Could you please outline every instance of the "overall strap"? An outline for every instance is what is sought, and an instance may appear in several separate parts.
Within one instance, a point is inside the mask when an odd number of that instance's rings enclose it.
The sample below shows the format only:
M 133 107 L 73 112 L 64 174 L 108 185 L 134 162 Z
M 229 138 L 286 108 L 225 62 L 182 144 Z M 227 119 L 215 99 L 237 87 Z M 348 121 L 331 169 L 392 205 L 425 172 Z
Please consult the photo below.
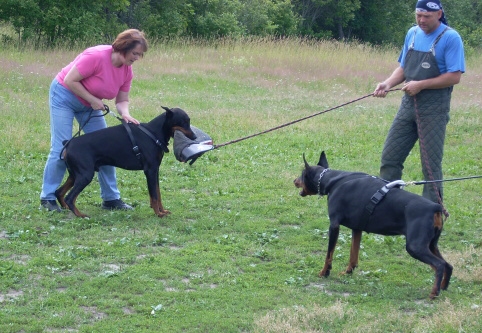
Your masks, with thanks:
M 419 28 L 415 29 L 413 34 L 412 41 L 408 48 L 409 50 L 414 49 L 415 37 L 416 33 L 418 29 Z
M 447 30 L 451 29 L 450 27 L 446 27 L 437 37 L 431 47 L 429 51 L 430 52 L 435 56 L 435 47 L 442 37 Z
M 451 29 L 451 28 L 447 26 L 437 37 L 431 46 L 431 47 L 428 52 L 430 52 L 434 54 L 435 56 L 435 47 L 442 37 L 447 30 Z M 410 44 L 408 49 L 414 49 L 415 38 L 418 28 L 414 30 L 414 34 L 413 35 L 411 44 Z

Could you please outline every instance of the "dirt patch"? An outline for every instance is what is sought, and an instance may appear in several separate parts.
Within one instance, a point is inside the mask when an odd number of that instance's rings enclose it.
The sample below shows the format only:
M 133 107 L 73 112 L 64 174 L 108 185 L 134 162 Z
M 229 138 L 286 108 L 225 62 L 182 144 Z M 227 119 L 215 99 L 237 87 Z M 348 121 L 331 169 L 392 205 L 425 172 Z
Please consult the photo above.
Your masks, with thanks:
M 22 296 L 23 295 L 23 291 L 19 291 L 15 290 L 11 289 L 13 290 L 9 290 L 6 294 L 0 294 L 0 303 L 2 303 L 5 301 L 10 300 L 14 300 Z
M 90 314 L 92 315 L 92 319 L 95 321 L 101 320 L 107 317 L 107 314 L 106 314 L 102 312 L 98 311 L 96 307 L 88 307 L 84 306 L 82 307 L 81 307 L 85 312 Z

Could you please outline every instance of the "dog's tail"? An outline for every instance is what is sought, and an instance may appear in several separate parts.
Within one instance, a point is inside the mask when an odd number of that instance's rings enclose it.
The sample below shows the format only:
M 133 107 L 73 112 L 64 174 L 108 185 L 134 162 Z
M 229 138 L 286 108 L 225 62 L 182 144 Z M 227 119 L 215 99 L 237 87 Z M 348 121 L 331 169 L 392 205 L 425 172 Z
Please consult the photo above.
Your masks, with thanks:
M 66 152 L 65 150 L 67 146 L 71 139 L 67 140 L 62 141 L 63 148 L 62 149 L 59 155 L 59 159 L 62 160 L 64 160 Z

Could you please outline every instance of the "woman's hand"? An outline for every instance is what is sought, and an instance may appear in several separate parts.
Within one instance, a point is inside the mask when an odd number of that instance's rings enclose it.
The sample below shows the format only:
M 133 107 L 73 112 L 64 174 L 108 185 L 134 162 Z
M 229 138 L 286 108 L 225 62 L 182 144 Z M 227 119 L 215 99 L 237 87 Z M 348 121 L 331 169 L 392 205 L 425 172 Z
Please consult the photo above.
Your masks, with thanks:
M 123 120 L 128 123 L 132 123 L 138 125 L 141 123 L 139 121 L 128 114 L 127 115 L 123 114 L 122 117 Z

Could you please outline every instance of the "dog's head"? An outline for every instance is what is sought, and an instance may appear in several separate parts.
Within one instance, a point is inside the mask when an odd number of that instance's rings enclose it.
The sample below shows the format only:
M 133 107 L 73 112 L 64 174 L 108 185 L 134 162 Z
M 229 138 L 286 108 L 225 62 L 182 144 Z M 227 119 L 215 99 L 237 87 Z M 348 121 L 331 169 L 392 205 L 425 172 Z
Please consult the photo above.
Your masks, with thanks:
M 315 195 L 319 194 L 317 174 L 319 179 L 320 173 L 324 170 L 329 168 L 328 163 L 325 152 L 323 151 L 320 156 L 319 163 L 315 166 L 311 166 L 307 163 L 304 153 L 303 158 L 305 166 L 300 177 L 296 178 L 294 182 L 295 187 L 301 188 L 300 195 L 304 197 L 308 195 Z
M 170 136 L 173 137 L 176 130 L 180 131 L 187 137 L 192 140 L 196 140 L 196 135 L 192 130 L 190 124 L 190 119 L 186 112 L 179 108 L 169 108 L 164 106 L 162 107 L 166 112 L 166 123 L 169 127 L 170 132 Z

